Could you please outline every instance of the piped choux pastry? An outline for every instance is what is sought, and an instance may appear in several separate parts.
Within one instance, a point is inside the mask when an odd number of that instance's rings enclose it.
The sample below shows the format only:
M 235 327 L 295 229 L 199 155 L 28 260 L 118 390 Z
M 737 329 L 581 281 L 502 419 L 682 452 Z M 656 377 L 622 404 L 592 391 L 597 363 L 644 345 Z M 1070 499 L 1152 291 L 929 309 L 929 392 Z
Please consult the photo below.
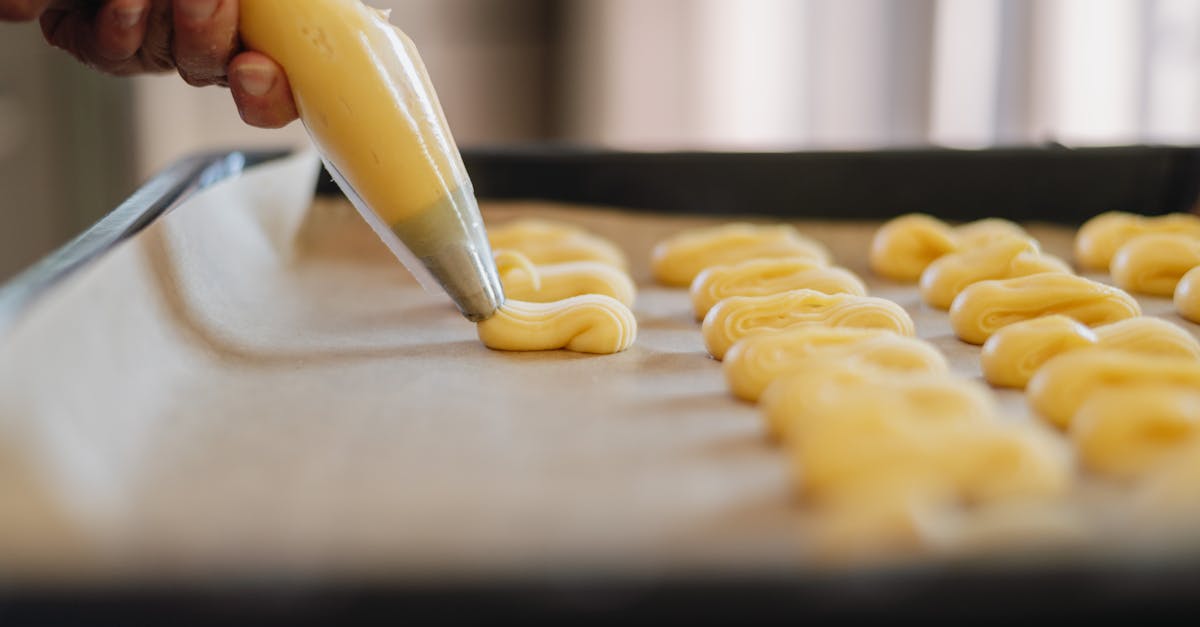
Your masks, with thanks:
M 852 407 L 852 399 L 864 396 L 882 399 L 885 406 L 891 406 L 895 416 L 915 416 L 922 421 L 960 421 L 979 422 L 990 420 L 996 412 L 995 402 L 988 388 L 973 381 L 939 372 L 891 370 L 874 366 L 852 363 L 832 357 L 811 359 L 800 363 L 768 385 L 759 400 L 768 438 L 780 440 L 794 436 L 802 438 L 815 418 L 826 414 L 835 415 L 839 407 Z
M 940 220 L 924 214 L 909 214 L 887 221 L 874 235 L 869 253 L 870 268 L 878 275 L 899 282 L 916 282 L 928 265 L 942 256 L 956 250 L 958 244 L 952 228 Z
M 977 504 L 1001 502 L 1046 500 L 1061 497 L 1073 484 L 1069 451 L 1050 436 L 1029 425 L 954 420 L 949 413 L 941 419 L 932 419 L 929 410 L 909 407 L 901 397 L 862 393 L 846 399 L 840 408 L 822 408 L 816 411 L 802 434 L 789 432 L 785 444 L 791 458 L 794 481 L 802 496 L 821 502 L 831 500 L 844 501 L 848 496 L 859 493 L 878 495 L 881 483 L 890 493 L 941 494 L 948 500 Z
M 870 267 L 877 275 L 900 282 L 916 282 L 931 263 L 944 255 L 963 249 L 970 249 L 1001 239 L 1033 240 L 1020 226 L 1010 221 L 992 218 L 953 227 L 940 220 L 924 214 L 907 214 L 893 219 L 882 225 L 873 238 L 869 254 Z
M 756 402 L 769 384 L 781 376 L 810 362 L 827 359 L 836 359 L 850 365 L 900 371 L 948 372 L 946 358 L 932 345 L 920 339 L 898 335 L 888 330 L 813 326 L 806 326 L 773 333 L 752 335 L 739 341 L 726 353 L 723 363 L 725 376 L 732 393 L 743 400 Z
M 1148 217 L 1122 212 L 1107 212 L 1092 218 L 1081 227 L 1075 239 L 1075 261 L 1084 270 L 1107 271 L 1117 251 L 1127 242 L 1136 237 L 1150 233 L 1174 233 L 1200 237 L 1200 217 L 1189 214 L 1178 213 L 1155 217 Z
M 1132 238 L 1117 251 L 1110 264 L 1110 270 L 1114 283 L 1121 288 L 1134 293 L 1168 297 L 1173 295 L 1180 280 L 1188 271 L 1200 265 L 1200 236 L 1172 233 L 1152 233 Z
M 954 301 L 950 310 L 950 322 L 957 336 L 964 341 L 973 344 L 982 344 L 993 334 L 1007 325 L 1034 318 L 1057 314 L 1065 315 L 1089 326 L 1108 324 L 1140 315 L 1140 306 L 1134 298 L 1120 289 L 1074 275 L 1059 273 L 1044 273 L 1011 279 L 982 281 L 965 288 Z
M 507 298 L 529 302 L 552 302 L 586 294 L 599 294 L 612 297 L 632 308 L 636 295 L 636 288 L 631 278 L 624 272 L 610 264 L 593 261 L 568 262 L 537 266 L 521 253 L 513 250 L 495 250 L 494 254 L 499 275 Z
M 700 273 L 691 284 L 690 293 L 696 318 L 701 321 L 709 310 L 723 299 L 733 296 L 764 296 L 797 289 L 810 289 L 829 294 L 841 293 L 862 296 L 867 294 L 866 285 L 855 275 L 846 269 L 828 266 L 803 258 L 769 258 L 752 260 L 732 265 L 713 266 Z
M 938 309 L 948 309 L 957 295 L 969 285 L 983 280 L 1006 279 L 1048 272 L 1071 273 L 1069 266 L 1058 258 L 1041 253 L 1036 243 L 1031 240 L 1007 235 L 978 247 L 964 247 L 961 251 L 948 254 L 932 262 L 921 275 L 920 291 L 925 304 Z
M 1183 318 L 1191 322 L 1200 324 L 1200 266 L 1186 273 L 1179 282 L 1174 293 L 1173 300 L 1176 311 Z
M 738 296 L 725 299 L 710 310 L 703 322 L 702 331 L 708 353 L 718 360 L 723 359 L 729 348 L 738 341 L 754 333 L 774 331 L 806 325 L 884 329 L 908 336 L 915 336 L 915 326 L 910 316 L 902 307 L 886 299 L 839 294 L 826 294 L 812 290 L 795 290 L 761 297 Z
M 625 350 L 633 344 L 637 331 L 636 318 L 629 308 L 614 298 L 593 294 L 574 297 L 551 303 L 532 303 L 508 300 L 494 316 L 477 324 L 478 337 L 489 348 L 505 351 L 537 351 L 563 349 L 584 353 L 609 354 Z
M 623 252 L 613 243 L 573 225 L 548 220 L 534 219 L 521 219 L 489 228 L 489 242 L 493 250 L 507 249 L 523 253 L 535 266 L 577 261 L 594 261 L 611 265 L 622 270 L 627 270 L 628 262 Z
M 774 258 L 801 258 L 820 265 L 829 265 L 831 258 L 829 251 L 821 244 L 800 234 L 795 228 L 788 225 L 758 225 L 746 223 L 734 223 L 721 226 L 684 231 L 660 243 L 652 251 L 652 268 L 655 279 L 664 286 L 689 287 L 698 274 L 707 268 L 720 265 L 729 265 L 755 259 Z
M 1132 478 L 1143 474 L 1171 454 L 1200 441 L 1200 389 L 1149 383 L 1138 385 L 1096 390 L 1080 408 L 1070 427 L 1071 437 L 1086 467 L 1096 473 L 1119 478 Z
M 1190 358 L 1152 356 L 1111 349 L 1097 348 L 1086 348 L 1068 352 L 1049 360 L 1030 380 L 1026 393 L 1030 405 L 1036 413 L 1054 425 L 1064 429 L 1070 426 L 1079 409 L 1097 390 L 1118 388 L 1147 384 L 1193 389 L 1200 389 L 1200 362 Z
M 1002 328 L 984 343 L 981 355 L 981 363 L 984 376 L 989 383 L 1002 387 L 1024 388 L 1036 372 L 1050 359 L 1071 350 L 1090 347 L 1100 347 L 1151 355 L 1196 359 L 1200 359 L 1200 343 L 1189 333 L 1176 325 L 1161 319 L 1141 316 L 1092 329 L 1066 316 L 1054 315 L 1019 322 Z

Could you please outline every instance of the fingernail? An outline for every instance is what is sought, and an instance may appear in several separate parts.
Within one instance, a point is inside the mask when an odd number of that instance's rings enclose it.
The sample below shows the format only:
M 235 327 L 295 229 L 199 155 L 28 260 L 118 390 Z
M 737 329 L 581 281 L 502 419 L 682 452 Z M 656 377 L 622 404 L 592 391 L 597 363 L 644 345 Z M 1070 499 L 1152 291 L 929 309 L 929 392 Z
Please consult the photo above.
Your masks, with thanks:
M 178 0 L 176 7 L 179 12 L 187 19 L 193 21 L 198 21 L 207 20 L 213 17 L 217 9 L 218 4 L 218 0 Z
M 235 70 L 236 78 L 242 90 L 250 96 L 261 97 L 265 95 L 273 88 L 276 78 L 274 73 L 270 68 L 257 65 L 242 65 Z
M 115 18 L 118 24 L 121 28 L 128 29 L 132 28 L 140 22 L 145 12 L 144 7 L 122 7 L 115 10 Z

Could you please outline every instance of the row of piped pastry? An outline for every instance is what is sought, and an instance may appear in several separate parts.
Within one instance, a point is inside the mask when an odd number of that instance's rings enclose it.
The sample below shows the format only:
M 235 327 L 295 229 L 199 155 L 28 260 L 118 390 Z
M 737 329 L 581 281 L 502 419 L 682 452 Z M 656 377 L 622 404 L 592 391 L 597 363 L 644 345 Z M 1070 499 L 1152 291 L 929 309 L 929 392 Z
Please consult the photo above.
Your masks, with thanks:
M 582 353 L 609 354 L 627 350 L 637 338 L 637 320 L 631 309 L 636 297 L 636 286 L 627 272 L 628 263 L 622 251 L 615 244 L 573 225 L 545 220 L 523 219 L 492 228 L 489 238 L 506 301 L 495 315 L 477 325 L 478 336 L 488 348 L 507 351 L 535 351 L 565 349 Z
M 982 345 L 981 364 L 986 381 L 1000 387 L 1025 388 L 1030 407 L 1053 426 L 1068 430 L 1086 468 L 1096 473 L 1119 478 L 1142 477 L 1178 457 L 1200 453 L 1200 344 L 1192 333 L 1166 320 L 1142 316 L 1136 300 L 1123 290 L 1076 276 L 1056 259 L 1039 271 L 1032 260 L 1041 255 L 1037 242 L 1013 227 L 967 245 L 956 237 L 956 229 L 927 216 L 902 216 L 881 227 L 873 241 L 871 263 L 877 273 L 903 280 L 919 275 L 923 294 L 931 305 L 926 287 L 939 282 L 934 276 L 952 266 L 964 278 L 950 307 L 951 323 L 961 340 Z M 1142 278 L 1156 274 L 1147 263 L 1149 247 L 1159 235 L 1143 233 L 1157 225 L 1182 238 L 1184 228 L 1200 228 L 1200 217 L 1183 215 L 1149 219 L 1119 214 L 1103 214 L 1085 225 L 1076 236 L 1076 261 L 1082 268 L 1094 268 L 1109 259 L 1138 260 Z M 1019 238 L 1025 238 L 1024 246 L 1016 256 L 1009 255 Z M 1164 263 L 1177 278 L 1187 271 Z M 909 269 L 902 277 L 891 270 L 898 266 Z M 971 269 L 972 258 L 981 262 Z
M 652 260 L 658 282 L 678 286 L 690 282 L 691 299 L 709 354 L 721 361 L 731 393 L 744 400 L 759 403 L 768 436 L 787 451 L 797 492 L 820 512 L 825 531 L 860 547 L 867 540 L 913 547 L 930 543 L 912 518 L 956 510 L 960 521 L 964 502 L 978 509 L 1052 501 L 1067 492 L 1074 480 L 1068 449 L 1037 426 L 1001 420 L 992 392 L 980 384 L 950 373 L 946 360 L 934 346 L 915 337 L 914 323 L 905 310 L 889 300 L 867 296 L 863 282 L 849 271 L 832 266 L 829 252 L 791 227 L 735 224 L 681 233 L 657 245 Z

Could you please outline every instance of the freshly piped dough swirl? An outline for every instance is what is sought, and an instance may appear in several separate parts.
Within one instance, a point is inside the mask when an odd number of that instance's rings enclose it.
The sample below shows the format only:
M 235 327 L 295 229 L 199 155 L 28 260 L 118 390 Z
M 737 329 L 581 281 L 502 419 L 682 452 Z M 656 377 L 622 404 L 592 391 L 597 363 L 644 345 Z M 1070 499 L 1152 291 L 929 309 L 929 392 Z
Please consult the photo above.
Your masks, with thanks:
M 867 291 L 862 281 L 851 272 L 842 268 L 829 267 L 808 259 L 800 258 L 770 258 L 752 260 L 733 265 L 723 265 L 711 267 L 700 273 L 691 284 L 690 293 L 696 318 L 701 321 L 711 308 L 726 298 L 734 296 L 764 296 L 797 289 L 810 289 L 829 294 L 840 293 L 865 296 Z
M 920 421 L 982 423 L 992 419 L 996 412 L 994 399 L 986 387 L 970 380 L 938 372 L 902 371 L 850 363 L 833 357 L 812 359 L 798 364 L 790 371 L 772 382 L 760 397 L 760 404 L 768 436 L 774 439 L 803 438 L 814 421 L 826 414 L 835 415 L 838 407 L 856 397 L 873 396 L 886 399 L 898 416 L 910 416 Z
M 1122 290 L 1074 275 L 1058 273 L 1044 273 L 1014 279 L 981 281 L 966 288 L 955 299 L 950 310 L 950 321 L 957 336 L 964 341 L 973 344 L 982 344 L 999 329 L 1020 321 L 1056 314 L 1065 315 L 1089 326 L 1108 324 L 1140 315 L 1140 307 L 1134 298 Z
M 793 227 L 786 225 L 757 225 L 745 223 L 733 223 L 722 226 L 685 231 L 659 243 L 652 252 L 652 269 L 657 281 L 666 286 L 687 287 L 705 269 L 713 266 L 734 264 L 753 259 L 774 258 L 801 258 L 820 265 L 827 265 L 832 257 L 823 245 L 802 235 Z
M 808 325 L 883 329 L 909 336 L 915 335 L 914 323 L 906 311 L 894 302 L 880 298 L 855 296 L 846 294 L 826 294 L 812 290 L 794 290 L 761 297 L 731 297 L 722 301 L 710 310 L 703 323 L 702 330 L 707 349 L 714 358 L 720 360 L 734 343 L 751 334 Z
M 523 254 L 535 265 L 544 265 L 578 261 L 593 261 L 607 264 L 625 271 L 629 266 L 623 251 L 613 243 L 573 225 L 540 219 L 523 219 L 489 228 L 489 243 L 494 250 L 505 249 L 514 250 Z
M 1071 426 L 1071 437 L 1085 465 L 1092 471 L 1120 478 L 1132 478 L 1143 474 L 1169 455 L 1183 448 L 1200 442 L 1200 390 L 1150 383 L 1141 385 L 1096 390 L 1080 408 Z
M 852 365 L 898 371 L 947 372 L 948 365 L 943 355 L 932 345 L 916 338 L 901 336 L 888 330 L 807 326 L 773 333 L 754 335 L 740 340 L 726 353 L 723 368 L 729 387 L 735 396 L 752 402 L 757 401 L 768 385 L 778 378 L 815 360 L 835 359 Z
M 536 266 L 525 255 L 513 250 L 496 250 L 494 254 L 498 271 L 506 296 L 519 301 L 534 302 L 552 302 L 587 294 L 598 294 L 612 297 L 632 308 L 636 294 L 636 288 L 631 278 L 621 270 L 609 264 L 593 261 L 568 262 Z
M 564 349 L 585 353 L 610 354 L 625 350 L 633 344 L 637 333 L 636 318 L 630 309 L 616 299 L 600 295 L 582 295 L 551 303 L 532 303 L 510 300 L 492 317 L 477 324 L 479 339 L 489 348 L 506 351 L 535 351 Z
M 1123 289 L 1136 293 L 1158 296 L 1172 296 L 1179 282 L 1186 273 L 1200 265 L 1200 236 L 1172 233 L 1153 233 L 1134 237 L 1118 249 L 1110 264 L 1110 270 L 1114 283 Z
M 1137 317 L 1092 329 L 1066 316 L 1054 315 L 1019 322 L 1003 328 L 987 340 L 982 349 L 981 364 L 985 379 L 991 384 L 1003 387 L 1024 388 L 1037 371 L 1049 360 L 1068 351 L 1095 346 L 1144 354 L 1195 359 L 1200 359 L 1200 343 L 1191 334 L 1174 324 L 1157 318 Z
M 1191 389 L 1200 389 L 1200 363 L 1196 359 L 1142 355 L 1121 350 L 1098 348 L 1086 348 L 1069 352 L 1051 359 L 1032 378 L 1026 392 L 1031 407 L 1041 416 L 1058 427 L 1065 428 L 1071 424 L 1079 409 L 1097 390 L 1118 388 L 1144 384 L 1156 384 Z
M 872 377 L 848 371 L 849 380 L 832 384 L 825 373 L 843 372 L 832 366 L 788 376 L 774 383 L 764 398 L 764 407 L 786 412 L 780 420 L 797 485 L 804 496 L 820 503 L 843 502 L 848 498 L 875 497 L 894 491 L 981 503 L 1010 500 L 1037 499 L 1061 496 L 1071 485 L 1070 458 L 1060 444 L 1031 426 L 995 422 L 995 408 L 986 389 L 968 380 L 945 375 L 891 373 Z M 788 401 L 798 403 L 784 410 Z
M 925 303 L 937 309 L 948 309 L 957 295 L 968 286 L 983 280 L 1007 279 L 1048 272 L 1071 273 L 1069 266 L 1058 258 L 1041 253 L 1036 243 L 1026 238 L 1009 235 L 1003 235 L 992 242 L 977 248 L 967 248 L 961 251 L 945 255 L 931 263 L 922 274 L 920 280 L 920 292 Z
M 1075 242 L 1075 261 L 1082 269 L 1107 271 L 1115 254 L 1126 242 L 1138 236 L 1153 233 L 1176 233 L 1200 238 L 1200 217 L 1189 214 L 1178 213 L 1155 217 L 1148 217 L 1122 212 L 1109 212 L 1098 215 L 1087 222 L 1078 231 Z
M 942 256 L 960 250 L 973 249 L 998 239 L 1019 239 L 1034 241 L 1020 226 L 1010 221 L 998 219 L 987 219 L 953 227 L 940 220 L 924 214 L 909 214 L 893 219 L 881 226 L 873 238 L 869 254 L 870 267 L 878 275 L 900 282 L 916 282 L 929 265 Z
M 1173 300 L 1176 311 L 1183 318 L 1194 323 L 1200 323 L 1200 266 L 1186 273 L 1179 282 L 1174 293 Z

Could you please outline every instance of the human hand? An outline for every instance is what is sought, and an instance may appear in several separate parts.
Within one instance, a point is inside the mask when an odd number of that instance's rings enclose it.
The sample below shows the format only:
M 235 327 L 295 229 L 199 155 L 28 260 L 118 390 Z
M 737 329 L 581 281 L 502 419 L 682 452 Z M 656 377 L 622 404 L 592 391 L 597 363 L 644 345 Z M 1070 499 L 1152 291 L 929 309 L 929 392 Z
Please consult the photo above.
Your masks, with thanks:
M 110 74 L 121 75 L 177 70 L 186 82 L 194 86 L 221 85 L 230 87 L 241 117 L 247 124 L 266 128 L 276 128 L 286 125 L 298 117 L 287 79 L 281 67 L 266 55 L 242 49 L 238 35 L 238 0 L 0 0 L 0 20 L 19 21 L 39 20 L 45 38 L 53 46 L 64 49 L 86 65 Z

